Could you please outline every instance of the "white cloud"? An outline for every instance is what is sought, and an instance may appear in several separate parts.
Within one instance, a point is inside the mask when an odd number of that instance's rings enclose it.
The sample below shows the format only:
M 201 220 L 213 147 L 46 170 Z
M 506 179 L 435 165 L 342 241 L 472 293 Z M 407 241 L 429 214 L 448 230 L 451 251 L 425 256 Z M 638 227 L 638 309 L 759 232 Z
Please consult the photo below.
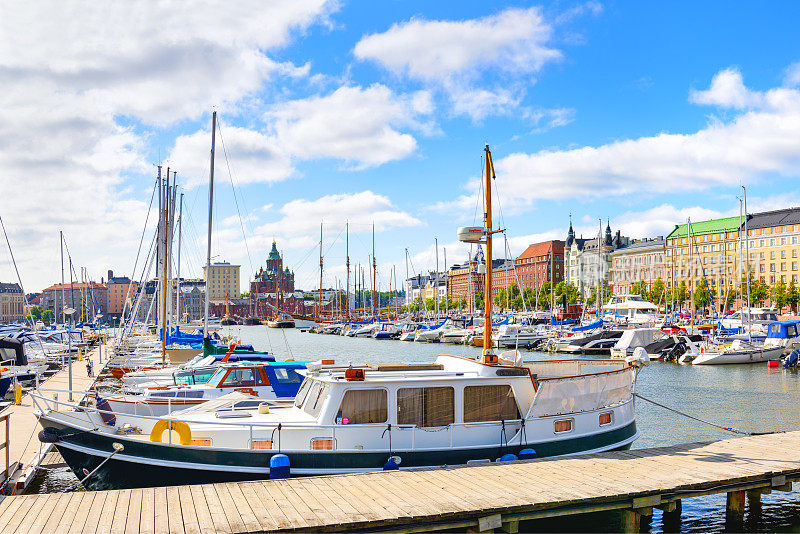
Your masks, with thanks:
M 286 179 L 292 175 L 293 171 L 289 157 L 278 148 L 275 140 L 256 131 L 238 127 L 228 126 L 223 128 L 221 137 L 218 132 L 215 159 L 215 176 L 217 180 L 229 181 L 223 139 L 235 184 L 264 183 L 271 183 Z M 207 184 L 210 170 L 210 152 L 211 136 L 210 131 L 201 130 L 192 134 L 178 137 L 170 153 L 168 163 L 178 170 L 180 182 L 188 188 Z
M 763 94 L 747 89 L 744 85 L 742 75 L 738 70 L 730 68 L 719 72 L 713 77 L 710 88 L 706 90 L 691 90 L 689 99 L 692 103 L 740 109 L 757 107 L 763 104 Z
M 754 182 L 769 175 L 793 176 L 800 172 L 800 160 L 794 140 L 800 138 L 800 90 L 777 88 L 761 93 L 738 89 L 735 82 L 736 76 L 724 70 L 701 99 L 705 102 L 737 108 L 744 105 L 758 107 L 743 110 L 728 121 L 715 119 L 697 132 L 685 134 L 662 133 L 657 135 L 617 141 L 596 147 L 590 146 L 568 150 L 545 150 L 535 153 L 516 153 L 503 157 L 495 153 L 498 188 L 507 209 L 529 207 L 536 199 L 585 198 L 643 193 L 649 194 L 701 191 L 717 185 L 728 186 Z M 719 82 L 721 76 L 728 80 Z
M 77 265 L 86 265 L 97 278 L 109 267 L 121 273 L 133 262 L 146 206 L 129 195 L 149 189 L 150 179 L 130 185 L 123 182 L 154 170 L 144 164 L 150 134 L 128 124 L 160 125 L 201 116 L 214 104 L 223 109 L 238 108 L 272 76 L 307 76 L 308 67 L 279 63 L 266 56 L 269 50 L 287 43 L 291 34 L 325 19 L 332 6 L 323 0 L 301 0 L 290 3 L 235 2 L 200 2 L 173 4 L 155 1 L 86 4 L 68 1 L 21 2 L 4 2 L 0 19 L 0 79 L 4 80 L 0 100 L 4 115 L 0 125 L 0 195 L 9 200 L 2 211 L 28 289 L 38 289 L 53 282 L 58 256 L 58 231 L 63 228 Z M 208 149 L 207 140 L 200 160 L 185 164 L 205 168 L 199 176 L 207 177 Z M 244 161 L 241 167 L 243 181 L 255 175 Z M 8 280 L 10 272 L 4 268 L 0 276 Z M 278 166 L 278 174 L 287 172 L 285 164 Z
M 394 94 L 391 90 L 379 83 L 368 87 L 344 86 L 327 95 L 285 102 L 277 105 L 265 115 L 279 143 L 289 152 L 298 158 L 333 158 L 342 159 L 358 168 L 367 168 L 406 157 L 416 150 L 417 142 L 411 134 L 400 132 L 399 128 L 410 128 L 430 132 L 432 127 L 420 121 L 423 116 L 431 112 L 432 108 L 429 95 L 423 91 L 406 96 Z
M 265 224 L 255 229 L 256 234 L 271 235 L 294 236 L 307 234 L 318 235 L 319 226 L 322 221 L 327 232 L 339 232 L 344 229 L 346 220 L 350 222 L 350 232 L 354 234 L 370 232 L 374 222 L 376 233 L 397 227 L 410 227 L 420 225 L 420 221 L 406 212 L 397 209 L 388 197 L 368 190 L 356 193 L 327 195 L 314 200 L 297 199 L 284 204 L 279 211 L 282 216 L 280 220 Z
M 512 79 L 524 77 L 527 84 L 535 82 L 530 76 L 541 70 L 545 64 L 559 60 L 563 54 L 548 44 L 552 39 L 552 28 L 545 21 L 538 7 L 523 9 L 511 8 L 494 15 L 469 20 L 429 20 L 418 18 L 395 24 L 385 32 L 366 35 L 356 44 L 353 53 L 358 59 L 375 61 L 393 72 L 443 89 L 452 101 L 454 113 L 467 115 L 477 120 L 518 106 L 524 94 L 521 85 L 510 88 L 506 82 L 497 82 L 494 87 L 481 86 L 481 76 L 490 69 L 494 76 Z
M 800 85 L 800 62 L 795 62 L 790 65 L 786 70 L 784 80 L 784 85 L 788 87 L 796 87 Z
M 544 20 L 538 7 L 524 9 L 507 9 L 497 14 L 477 19 L 450 21 L 413 18 L 407 22 L 395 24 L 385 32 L 364 36 L 355 46 L 354 53 L 359 59 L 376 61 L 393 71 L 406 74 L 415 79 L 443 81 L 454 75 L 489 67 L 521 73 L 537 72 L 545 63 L 561 58 L 561 53 L 547 45 L 553 31 Z
M 658 236 L 665 236 L 674 229 L 675 225 L 685 224 L 688 218 L 695 222 L 734 215 L 733 210 L 737 210 L 735 214 L 738 215 L 738 208 L 733 208 L 728 212 L 721 212 L 699 206 L 694 206 L 679 208 L 666 203 L 643 211 L 628 211 L 615 216 L 611 223 L 613 231 L 621 230 L 622 235 L 634 238 L 650 238 Z M 598 228 L 594 228 L 594 236 Z

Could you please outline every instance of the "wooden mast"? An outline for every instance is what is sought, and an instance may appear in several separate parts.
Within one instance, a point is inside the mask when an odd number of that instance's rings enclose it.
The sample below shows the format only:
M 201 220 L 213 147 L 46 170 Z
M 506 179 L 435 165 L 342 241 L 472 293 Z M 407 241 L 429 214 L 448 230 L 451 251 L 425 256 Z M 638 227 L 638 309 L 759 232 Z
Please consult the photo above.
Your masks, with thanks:
M 484 302 L 484 308 L 483 357 L 484 363 L 496 363 L 496 356 L 492 356 L 491 345 L 492 311 L 492 216 L 491 178 L 493 171 L 493 166 L 491 154 L 488 143 L 485 147 L 485 215 L 486 249 L 485 265 L 486 267 L 485 279 Z
M 350 291 L 350 269 L 349 246 L 349 220 L 346 223 L 346 268 L 347 272 L 346 289 L 346 319 L 349 324 L 350 321 L 349 293 Z
M 162 358 L 162 366 L 166 365 L 167 312 L 167 268 L 168 234 L 167 230 L 169 223 L 169 168 L 168 168 L 164 190 L 164 196 L 165 200 L 164 204 L 163 227 L 164 240 L 163 245 L 163 257 L 162 300 L 162 320 L 161 324 L 162 332 L 161 346 Z

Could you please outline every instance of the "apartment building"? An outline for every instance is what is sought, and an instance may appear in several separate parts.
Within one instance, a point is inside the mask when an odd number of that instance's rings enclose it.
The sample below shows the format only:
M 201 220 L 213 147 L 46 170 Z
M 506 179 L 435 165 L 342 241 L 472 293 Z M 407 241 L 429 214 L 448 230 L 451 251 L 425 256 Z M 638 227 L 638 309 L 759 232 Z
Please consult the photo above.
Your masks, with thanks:
M 515 260 L 516 274 L 521 288 L 530 288 L 537 291 L 545 281 L 557 284 L 564 280 L 564 252 L 565 242 L 559 239 L 529 245 Z
M 771 286 L 783 281 L 787 285 L 793 281 L 798 283 L 800 261 L 798 257 L 800 246 L 800 208 L 789 208 L 780 210 L 758 213 L 750 215 L 747 222 L 749 263 L 753 276 Z
M 631 287 L 635 284 L 642 281 L 646 282 L 649 288 L 660 277 L 666 284 L 665 240 L 662 235 L 652 239 L 635 240 L 611 253 L 611 281 L 613 293 L 617 295 L 631 293 Z
M 228 262 L 217 262 L 210 265 L 210 272 L 207 272 L 208 266 L 203 266 L 204 278 L 206 284 L 206 288 L 209 293 L 209 299 L 213 301 L 218 300 L 232 299 L 240 297 L 240 265 L 233 265 Z

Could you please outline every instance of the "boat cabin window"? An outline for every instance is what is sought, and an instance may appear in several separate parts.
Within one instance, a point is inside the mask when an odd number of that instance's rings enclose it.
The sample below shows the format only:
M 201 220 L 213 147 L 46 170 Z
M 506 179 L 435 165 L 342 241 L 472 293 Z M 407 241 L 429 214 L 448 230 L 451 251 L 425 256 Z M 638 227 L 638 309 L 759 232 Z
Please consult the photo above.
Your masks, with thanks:
M 358 424 L 383 423 L 388 420 L 388 395 L 386 390 L 382 389 L 353 389 L 346 391 L 339 409 L 336 416 L 336 424 Z
M 787 326 L 787 335 L 790 337 L 796 337 L 798 334 L 797 329 L 797 325 L 792 324 L 794 325 L 791 325 Z
M 312 380 L 305 380 L 301 385 L 296 395 L 294 405 L 297 407 L 302 407 L 303 403 L 311 388 Z
M 292 383 L 302 383 L 303 377 L 293 369 L 279 368 L 275 368 L 274 371 L 276 376 L 281 382 Z
M 319 413 L 321 409 L 328 392 L 329 387 L 327 384 L 323 384 L 315 380 L 306 399 L 303 406 L 303 410 L 310 415 L 316 417 Z
M 242 369 L 231 369 L 228 374 L 220 385 L 223 387 L 237 386 L 249 386 L 262 385 L 261 375 L 255 369 L 249 368 L 244 368 Z
M 436 427 L 448 425 L 454 423 L 454 387 L 428 387 L 426 388 L 400 388 L 397 392 L 397 423 L 401 425 L 415 425 L 419 427 Z
M 503 420 L 513 420 L 521 418 L 511 385 L 484 385 L 482 386 L 465 386 L 464 391 L 464 422 L 496 421 Z

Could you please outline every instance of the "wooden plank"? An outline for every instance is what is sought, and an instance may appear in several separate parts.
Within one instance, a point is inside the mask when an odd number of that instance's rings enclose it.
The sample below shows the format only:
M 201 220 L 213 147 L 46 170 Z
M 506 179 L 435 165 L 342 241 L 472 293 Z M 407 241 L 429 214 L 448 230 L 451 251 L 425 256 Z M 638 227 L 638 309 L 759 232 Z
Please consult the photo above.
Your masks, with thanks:
M 7 524 L 20 508 L 24 500 L 21 496 L 8 496 L 0 504 L 0 526 Z
M 70 521 L 72 519 L 67 520 L 65 516 L 68 509 L 67 505 L 72 499 L 74 493 L 61 493 L 58 500 L 43 528 L 43 532 L 51 533 L 55 531 L 58 525 L 65 520 Z M 0 519 L 0 524 L 2 524 L 2 519 Z M 74 503 L 71 508 L 75 507 Z M 78 495 L 78 499 L 80 499 L 80 495 Z
M 215 484 L 210 487 L 217 493 L 223 511 L 233 532 L 243 532 L 247 531 L 245 524 L 240 513 L 238 503 L 231 497 L 227 484 Z
M 262 482 L 253 482 L 251 488 L 257 496 L 264 509 L 269 511 L 270 514 L 278 524 L 278 528 L 287 527 L 291 525 L 291 522 L 279 504 L 274 499 L 267 490 Z
M 311 509 L 308 504 L 301 499 L 293 489 L 293 481 L 289 480 L 275 480 L 274 485 L 284 496 L 287 502 L 291 504 L 296 511 L 303 519 L 305 523 L 312 527 L 319 525 L 326 524 L 325 520 L 318 517 Z
M 167 495 L 166 487 L 156 487 L 154 490 L 154 498 L 153 502 L 154 512 L 154 527 L 157 534 L 169 534 L 169 525 Z
M 190 493 L 190 498 L 193 504 L 199 529 L 205 534 L 216 534 L 224 531 L 217 530 L 212 518 L 202 487 L 198 485 L 184 486 L 182 490 L 187 489 Z
M 12 533 L 18 532 L 20 525 L 30 510 L 34 502 L 41 496 L 30 495 L 28 496 L 20 496 L 15 498 L 20 499 L 20 505 L 19 512 L 13 515 L 4 527 L 4 531 Z M 26 511 L 25 513 L 21 513 L 22 511 Z
M 201 486 L 216 531 L 224 533 L 233 532 L 217 493 L 211 485 L 206 484 Z
M 166 487 L 166 494 L 168 518 L 168 528 L 170 534 L 185 534 L 183 515 L 180 499 L 178 492 L 177 487 L 173 486 Z
M 350 525 L 356 522 L 364 520 L 364 516 L 358 513 L 351 513 L 347 507 L 338 499 L 333 497 L 335 493 L 327 490 L 327 486 L 323 487 L 316 483 L 319 477 L 309 477 L 307 478 L 297 478 L 298 482 L 302 485 L 307 492 L 314 494 L 325 509 L 330 510 L 335 517 L 340 517 L 340 525 L 345 526 Z
M 16 531 L 20 534 L 39 534 L 43 532 L 43 528 L 49 517 L 59 498 L 59 494 L 48 494 L 39 500 L 35 501 L 31 509 L 25 512 L 25 517 Z
M 280 526 L 280 522 L 273 516 L 272 511 L 261 499 L 256 490 L 258 484 L 248 482 L 244 482 L 237 485 L 245 501 L 249 503 L 252 511 L 262 530 L 277 530 Z
M 105 530 L 105 526 L 108 526 L 111 534 L 124 534 L 128 518 L 131 498 L 131 489 L 125 489 L 119 491 L 117 503 L 115 505 L 110 523 L 103 518 L 97 530 Z
M 176 487 L 181 508 L 183 521 L 183 527 L 186 534 L 200 534 L 201 532 L 200 527 L 198 522 L 198 518 L 191 490 L 191 486 L 181 486 Z
M 144 492 L 141 488 L 131 490 L 129 504 L 128 513 L 125 522 L 125 534 L 136 534 L 140 531 L 141 519 L 142 501 Z
M 103 508 L 103 511 L 96 524 L 96 532 L 104 534 L 110 532 L 113 519 L 118 506 L 121 492 L 121 490 L 113 490 L 108 492 Z M 125 511 L 127 514 L 127 506 Z
M 278 509 L 280 509 L 286 519 L 287 524 L 294 528 L 307 528 L 309 524 L 294 507 L 293 503 L 289 502 L 277 484 L 278 480 L 268 480 L 260 483 L 265 492 L 268 494 L 271 502 L 277 505 Z
M 264 530 L 255 514 L 253 510 L 253 504 L 245 496 L 240 488 L 241 484 L 231 483 L 223 484 L 229 492 L 231 499 L 235 504 L 247 531 L 257 531 Z
M 70 499 L 68 505 L 61 521 L 60 520 L 54 530 L 56 534 L 71 532 L 81 532 L 96 496 L 96 492 L 74 492 L 70 494 Z
M 317 494 L 308 491 L 308 486 L 302 483 L 301 479 L 297 478 L 292 480 L 290 485 L 292 489 L 297 496 L 309 509 L 316 516 L 318 524 L 337 524 L 347 520 L 346 516 L 341 514 L 336 506 L 329 508 L 322 504 L 322 499 L 318 498 Z
M 328 485 L 335 489 L 337 494 L 347 501 L 354 505 L 367 520 L 371 522 L 386 520 L 389 514 L 385 509 L 373 500 L 371 496 L 365 493 L 359 488 L 354 488 L 352 482 L 352 478 L 357 475 L 348 475 L 340 477 L 332 477 L 327 479 Z
M 92 506 L 88 510 L 84 520 L 81 525 L 81 532 L 84 534 L 91 534 L 96 532 L 101 515 L 109 512 L 106 508 L 106 501 L 110 501 L 114 495 L 113 492 L 94 492 L 95 496 L 92 502 Z
M 142 495 L 139 530 L 144 534 L 155 534 L 155 492 L 154 488 L 142 488 Z

